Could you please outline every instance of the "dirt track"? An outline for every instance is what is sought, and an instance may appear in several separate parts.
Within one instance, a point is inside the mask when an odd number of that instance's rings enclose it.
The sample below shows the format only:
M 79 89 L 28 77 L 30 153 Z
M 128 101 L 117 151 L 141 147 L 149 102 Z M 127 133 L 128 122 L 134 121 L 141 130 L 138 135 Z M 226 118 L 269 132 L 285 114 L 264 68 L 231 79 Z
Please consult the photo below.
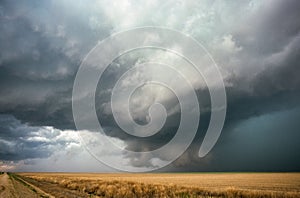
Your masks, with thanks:
M 61 185 L 54 184 L 50 182 L 42 181 L 38 181 L 30 178 L 22 177 L 24 180 L 32 185 L 34 185 L 36 188 L 43 189 L 45 193 L 47 193 L 53 197 L 58 198 L 89 198 L 91 197 L 94 198 L 98 196 L 88 195 L 90 194 L 80 192 L 76 190 L 71 190 L 67 188 L 63 187 L 59 186 Z
M 11 198 L 31 198 L 40 197 L 39 195 L 30 189 L 14 179 L 10 177 L 9 176 L 9 175 L 5 173 L 1 175 L 0 176 L 0 197 Z
M 14 174 L 10 175 L 6 173 L 0 175 L 0 198 L 37 198 L 41 197 L 46 198 L 66 198 L 64 197 L 72 198 L 91 197 L 91 196 L 84 193 L 82 193 L 64 188 L 61 187 L 57 185 L 45 182 L 38 182 L 29 178 L 26 178 L 26 181 L 19 176 L 18 176 Z M 47 192 L 41 190 L 41 188 L 47 191 Z M 50 192 L 51 194 L 47 193 Z

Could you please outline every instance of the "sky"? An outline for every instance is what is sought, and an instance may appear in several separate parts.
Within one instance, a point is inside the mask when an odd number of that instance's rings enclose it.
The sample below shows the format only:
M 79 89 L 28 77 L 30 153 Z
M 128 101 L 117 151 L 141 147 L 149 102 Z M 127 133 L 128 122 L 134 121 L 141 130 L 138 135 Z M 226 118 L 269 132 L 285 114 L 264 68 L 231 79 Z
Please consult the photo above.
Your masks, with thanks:
M 157 162 L 164 162 L 181 149 L 183 142 L 155 156 L 141 155 L 137 156 L 116 151 L 114 144 L 131 151 L 152 151 L 171 141 L 180 125 L 182 107 L 175 91 L 159 84 L 146 84 L 135 90 L 128 103 L 127 98 L 119 96 L 115 99 L 118 118 L 123 119 L 121 110 L 128 109 L 134 122 L 142 126 L 154 120 L 160 120 L 161 116 L 155 113 L 150 116 L 149 109 L 152 104 L 161 103 L 165 108 L 166 122 L 159 129 L 159 133 L 146 137 L 134 137 L 138 134 L 147 135 L 145 129 L 131 130 L 131 135 L 123 132 L 129 122 L 122 127 L 115 118 L 111 106 L 113 89 L 123 76 L 125 81 L 120 82 L 120 90 L 130 89 L 137 82 L 154 79 L 164 79 L 168 83 L 172 81 L 174 87 L 184 86 L 181 81 L 172 79 L 172 72 L 167 72 L 154 66 L 144 68 L 140 65 L 149 61 L 166 62 L 186 76 L 194 89 L 201 114 L 195 137 L 186 150 L 173 162 L 156 170 L 161 172 L 182 171 L 300 171 L 300 11 L 300 2 L 296 0 L 280 0 L 266 1 L 254 0 L 236 1 L 206 0 L 168 0 L 164 1 L 152 0 L 141 1 L 135 0 L 99 0 L 77 1 L 65 0 L 57 1 L 31 0 L 27 1 L 3 0 L 0 3 L 0 170 L 9 171 L 50 171 L 111 172 L 117 170 L 98 161 L 108 161 L 126 166 L 130 170 L 136 168 L 155 168 Z M 209 125 L 212 112 L 210 93 L 204 78 L 196 74 L 191 65 L 175 54 L 158 49 L 140 49 L 125 53 L 113 60 L 104 71 L 97 85 L 95 96 L 95 107 L 98 120 L 105 133 L 99 133 L 91 126 L 78 129 L 74 121 L 72 107 L 73 86 L 77 72 L 87 54 L 104 39 L 118 32 L 146 26 L 168 28 L 192 37 L 202 45 L 212 57 L 220 72 L 226 92 L 226 113 L 225 122 L 219 139 L 210 152 L 202 158 L 197 155 Z M 98 151 L 95 157 L 82 140 L 82 136 L 90 138 L 91 142 L 97 136 Z M 182 50 L 180 43 L 174 38 L 173 49 Z M 185 89 L 181 89 L 180 95 L 188 98 L 192 97 Z M 192 131 L 186 130 L 184 135 L 189 136 Z M 145 41 L 153 39 L 150 34 Z M 212 74 L 210 78 L 217 76 Z M 111 143 L 103 140 L 108 139 Z

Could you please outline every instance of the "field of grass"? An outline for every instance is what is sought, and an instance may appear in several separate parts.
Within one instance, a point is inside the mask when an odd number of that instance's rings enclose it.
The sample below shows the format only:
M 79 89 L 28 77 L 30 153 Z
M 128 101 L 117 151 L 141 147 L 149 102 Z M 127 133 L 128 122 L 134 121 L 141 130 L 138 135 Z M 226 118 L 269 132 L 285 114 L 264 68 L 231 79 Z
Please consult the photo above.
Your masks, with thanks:
M 300 197 L 300 173 L 178 173 L 172 174 L 166 173 L 158 174 L 133 174 L 117 173 L 113 174 L 109 173 L 95 174 L 78 173 L 74 174 L 70 173 L 19 173 L 20 177 L 50 194 L 54 191 L 63 191 L 62 189 L 80 193 L 82 198 L 85 195 L 93 197 Z M 68 197 L 65 195 L 61 195 L 61 197 Z M 61 190 L 56 189 L 56 185 Z M 57 193 L 55 197 L 59 197 Z

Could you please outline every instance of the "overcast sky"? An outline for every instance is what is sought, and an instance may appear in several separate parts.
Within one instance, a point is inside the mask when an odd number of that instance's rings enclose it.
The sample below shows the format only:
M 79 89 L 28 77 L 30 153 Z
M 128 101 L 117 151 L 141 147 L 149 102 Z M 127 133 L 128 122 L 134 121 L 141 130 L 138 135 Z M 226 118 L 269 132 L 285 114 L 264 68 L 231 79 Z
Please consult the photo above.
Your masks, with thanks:
M 195 139 L 183 155 L 159 171 L 300 171 L 300 13 L 300 4 L 299 0 L 249 1 L 174 0 L 160 1 L 156 0 L 138 1 L 124 0 L 74 1 L 68 0 L 30 1 L 2 0 L 0 4 L 0 169 L 20 171 L 116 171 L 97 161 L 83 146 L 74 123 L 72 111 L 72 89 L 76 73 L 84 57 L 99 42 L 114 33 L 132 28 L 144 26 L 156 26 L 165 27 L 180 31 L 193 37 L 203 45 L 211 55 L 218 66 L 224 81 L 227 97 L 227 110 L 225 122 L 220 138 L 214 148 L 203 158 L 198 158 L 198 151 L 208 126 L 211 110 L 208 90 L 201 76 L 195 76 L 189 65 L 171 54 L 158 50 L 141 49 L 124 55 L 115 60 L 105 71 L 98 83 L 96 94 L 96 107 L 99 120 L 108 138 L 127 149 L 135 151 L 149 151 L 160 147 L 172 139 L 180 121 L 180 111 L 178 100 L 172 91 L 159 85 L 145 86 L 137 90 L 133 95 L 129 105 L 132 116 L 136 123 L 144 124 L 149 122 L 148 108 L 155 102 L 161 102 L 166 108 L 168 115 L 166 122 L 159 133 L 148 138 L 137 138 L 124 133 L 114 119 L 110 106 L 112 89 L 118 80 L 126 71 L 139 63 L 154 59 L 179 65 L 185 75 L 190 75 L 191 84 L 195 87 L 201 111 L 201 118 Z M 111 144 L 105 145 L 97 155 L 104 159 L 124 160 L 129 167 L 153 167 L 153 160 L 142 156 L 138 159 L 116 152 Z M 128 82 L 123 82 L 123 86 L 128 86 L 132 81 L 146 79 L 147 75 L 168 79 L 171 74 L 166 72 L 156 72 L 153 68 L 151 72 L 135 71 Z M 174 149 L 155 157 L 160 160 L 166 160 Z M 126 105 L 127 101 L 120 97 L 117 104 Z

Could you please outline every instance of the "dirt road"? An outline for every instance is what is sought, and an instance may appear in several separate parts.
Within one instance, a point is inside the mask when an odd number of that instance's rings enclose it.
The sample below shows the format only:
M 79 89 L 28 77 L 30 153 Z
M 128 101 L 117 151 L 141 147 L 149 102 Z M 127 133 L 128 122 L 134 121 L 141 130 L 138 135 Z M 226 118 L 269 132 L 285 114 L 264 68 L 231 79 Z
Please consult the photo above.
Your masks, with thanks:
M 45 181 L 38 181 L 30 178 L 22 177 L 24 180 L 25 181 L 36 187 L 43 190 L 44 192 L 52 195 L 52 197 L 59 198 L 96 198 L 99 196 L 89 195 L 91 194 L 81 192 L 77 190 L 72 190 L 65 187 L 60 186 L 60 185 Z
M 17 181 L 11 177 L 6 173 L 0 175 L 0 197 L 7 198 L 36 198 L 41 196 L 35 192 L 18 181 Z
M 9 174 L 5 173 L 0 175 L 0 198 L 40 198 L 38 197 L 47 198 L 75 198 L 98 197 L 86 194 L 88 193 L 82 193 L 75 190 L 71 190 L 52 183 L 46 182 L 40 182 L 33 180 L 29 178 L 23 178 L 18 175 L 14 174 Z

